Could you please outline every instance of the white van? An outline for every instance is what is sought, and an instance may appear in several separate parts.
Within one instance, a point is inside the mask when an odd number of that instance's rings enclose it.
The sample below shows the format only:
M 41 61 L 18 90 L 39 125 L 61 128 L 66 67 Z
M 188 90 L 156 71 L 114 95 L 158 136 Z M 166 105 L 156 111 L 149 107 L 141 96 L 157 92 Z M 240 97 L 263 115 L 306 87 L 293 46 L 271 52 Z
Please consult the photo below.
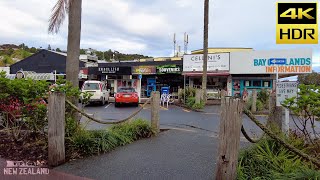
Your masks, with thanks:
M 98 102 L 102 105 L 107 104 L 109 100 L 110 93 L 109 89 L 108 91 L 104 82 L 91 80 L 89 81 L 85 81 L 82 87 L 81 91 L 84 92 L 88 92 L 93 94 L 90 98 L 89 102 Z

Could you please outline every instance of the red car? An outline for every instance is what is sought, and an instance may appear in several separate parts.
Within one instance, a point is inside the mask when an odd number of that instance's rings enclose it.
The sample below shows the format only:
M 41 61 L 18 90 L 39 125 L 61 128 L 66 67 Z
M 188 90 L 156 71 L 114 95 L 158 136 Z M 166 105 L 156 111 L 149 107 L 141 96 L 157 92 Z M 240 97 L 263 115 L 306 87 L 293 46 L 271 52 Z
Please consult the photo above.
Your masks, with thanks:
M 133 105 L 138 106 L 139 102 L 139 98 L 138 94 L 135 90 L 134 88 L 128 87 L 120 87 L 114 97 L 115 97 L 115 107 L 119 107 L 120 104 L 135 104 Z

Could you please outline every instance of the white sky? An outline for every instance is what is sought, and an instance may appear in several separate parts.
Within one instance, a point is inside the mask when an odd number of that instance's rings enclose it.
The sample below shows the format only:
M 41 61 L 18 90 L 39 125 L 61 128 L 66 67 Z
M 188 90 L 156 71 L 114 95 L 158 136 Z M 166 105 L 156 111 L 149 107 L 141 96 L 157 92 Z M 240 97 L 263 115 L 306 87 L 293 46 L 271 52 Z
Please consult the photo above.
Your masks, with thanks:
M 168 56 L 172 54 L 173 50 L 173 34 L 176 33 L 178 43 L 183 50 L 183 32 L 189 33 L 189 50 L 201 49 L 203 41 L 203 0 L 83 0 L 82 17 L 82 29 L 81 48 L 94 48 L 100 50 L 117 50 L 126 53 L 139 53 L 154 56 Z M 319 55 L 320 57 L 319 45 L 278 45 L 275 43 L 276 21 L 276 0 L 210 0 L 209 37 L 209 47 L 251 47 L 257 50 L 286 49 L 295 48 L 304 48 L 308 47 L 314 49 L 314 63 L 320 65 Z M 54 35 L 49 35 L 47 31 L 49 17 L 51 13 L 51 9 L 58 0 L 0 0 L 0 7 L 1 16 L 0 21 L 0 44 L 9 43 L 19 44 L 24 43 L 29 46 L 42 47 L 47 47 L 49 43 L 52 48 L 57 48 L 66 49 L 67 39 L 67 21 L 65 21 L 59 33 Z M 301 3 L 301 0 L 289 0 L 292 2 L 296 1 Z

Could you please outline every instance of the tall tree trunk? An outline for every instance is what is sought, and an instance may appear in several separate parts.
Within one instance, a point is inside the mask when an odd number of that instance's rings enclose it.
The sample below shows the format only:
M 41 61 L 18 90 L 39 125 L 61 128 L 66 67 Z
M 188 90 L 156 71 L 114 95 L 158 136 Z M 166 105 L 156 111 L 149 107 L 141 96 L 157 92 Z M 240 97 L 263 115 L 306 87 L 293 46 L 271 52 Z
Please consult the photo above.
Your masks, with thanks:
M 66 79 L 70 81 L 72 83 L 73 87 L 79 87 L 79 81 L 78 77 L 79 71 L 79 63 L 80 49 L 81 27 L 81 12 L 82 0 L 72 0 L 69 9 L 68 39 L 67 52 L 66 73 Z
M 207 100 L 207 69 L 208 51 L 208 33 L 209 15 L 209 0 L 204 0 L 204 34 L 203 51 L 203 70 L 202 85 L 203 97 L 203 101 L 206 102 Z

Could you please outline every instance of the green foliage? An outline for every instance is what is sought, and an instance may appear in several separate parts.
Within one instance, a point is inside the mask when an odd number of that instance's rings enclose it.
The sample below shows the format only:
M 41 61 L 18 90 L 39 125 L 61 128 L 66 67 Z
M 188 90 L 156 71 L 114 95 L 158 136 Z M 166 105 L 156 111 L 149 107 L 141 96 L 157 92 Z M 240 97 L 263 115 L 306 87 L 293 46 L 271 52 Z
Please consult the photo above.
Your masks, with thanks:
M 186 100 L 188 97 L 194 97 L 196 92 L 196 89 L 192 87 L 187 87 L 185 91 L 186 96 Z M 182 90 L 179 96 L 183 99 L 184 97 L 184 90 Z
M 257 111 L 261 111 L 264 110 L 265 106 L 259 99 L 257 99 L 256 104 L 256 109 Z M 245 106 L 248 110 L 251 110 L 252 105 L 253 101 L 251 96 L 246 103 Z
M 192 105 L 192 109 L 203 109 L 205 107 L 205 103 L 202 101 L 199 103 L 195 103 Z
M 289 98 L 284 101 L 283 105 L 288 108 L 297 115 L 301 115 L 303 114 L 306 116 L 310 115 L 315 116 L 320 116 L 320 86 L 312 85 L 306 85 L 302 84 L 298 86 L 300 90 L 298 93 L 298 97 Z
M 320 86 L 314 85 L 308 85 L 301 84 L 299 87 L 298 97 L 289 98 L 284 101 L 283 106 L 289 109 L 296 115 L 296 119 L 292 119 L 295 121 L 300 121 L 301 126 L 300 127 L 296 125 L 299 130 L 305 135 L 305 139 L 312 143 L 316 141 L 313 140 L 315 139 L 310 137 L 309 132 L 307 125 L 311 125 L 312 131 L 315 138 L 319 138 L 319 134 L 318 134 L 316 129 L 315 122 L 318 117 L 320 117 Z M 319 143 L 319 147 L 320 149 L 320 145 Z
M 263 89 L 257 93 L 257 99 L 262 102 L 263 106 L 263 108 L 267 109 L 269 104 L 269 98 L 270 94 L 268 90 L 267 89 Z
M 188 107 L 192 107 L 195 103 L 195 97 L 187 97 L 186 100 L 186 104 Z
M 30 109 L 26 109 L 29 110 L 25 112 L 26 119 L 25 117 L 26 123 L 29 129 L 34 132 L 41 132 L 43 133 L 48 124 L 47 115 L 47 108 L 46 104 L 42 103 L 33 103 L 30 105 L 34 108 Z
M 99 59 L 103 59 L 103 56 L 105 60 L 109 61 L 114 58 L 115 60 L 120 61 L 132 60 L 136 59 L 151 58 L 148 56 L 146 56 L 138 54 L 124 54 L 116 51 L 112 51 L 110 48 L 108 51 L 96 51 L 94 52 L 98 58 Z M 84 49 L 80 49 L 80 54 L 86 54 L 86 50 Z
M 11 80 L 7 79 L 3 73 L 0 76 L 0 99 L 6 98 L 10 96 L 10 97 L 14 97 L 25 103 L 30 103 L 36 99 L 42 98 L 47 95 L 48 90 L 48 86 L 49 84 L 45 81 L 37 81 L 30 79 L 17 79 Z
M 66 117 L 65 132 L 65 137 L 72 137 L 77 131 L 79 127 L 78 123 L 73 117 L 69 116 Z
M 73 152 L 76 152 L 82 156 L 84 156 L 102 153 L 110 151 L 119 146 L 122 146 L 133 142 L 140 139 L 145 138 L 151 137 L 153 135 L 153 131 L 151 127 L 148 122 L 140 119 L 141 120 L 136 120 L 130 123 L 125 123 L 117 125 L 112 126 L 109 130 L 99 130 L 87 131 L 83 129 L 77 129 L 75 133 L 69 138 L 71 143 L 71 148 Z
M 310 163 L 305 162 L 298 156 L 293 153 L 282 146 L 277 142 L 269 138 L 265 138 L 258 143 L 251 147 L 242 151 L 241 151 L 238 163 L 238 170 L 237 168 L 238 179 L 289 179 L 287 178 L 300 179 L 297 177 L 302 177 L 308 179 L 312 179 L 319 174 Z M 306 151 L 303 139 L 296 136 L 290 136 L 287 140 L 288 142 L 303 151 Z
M 314 72 L 310 74 L 307 74 L 299 75 L 298 78 L 299 83 L 307 85 L 318 85 L 319 87 L 320 83 L 320 74 L 315 72 Z

